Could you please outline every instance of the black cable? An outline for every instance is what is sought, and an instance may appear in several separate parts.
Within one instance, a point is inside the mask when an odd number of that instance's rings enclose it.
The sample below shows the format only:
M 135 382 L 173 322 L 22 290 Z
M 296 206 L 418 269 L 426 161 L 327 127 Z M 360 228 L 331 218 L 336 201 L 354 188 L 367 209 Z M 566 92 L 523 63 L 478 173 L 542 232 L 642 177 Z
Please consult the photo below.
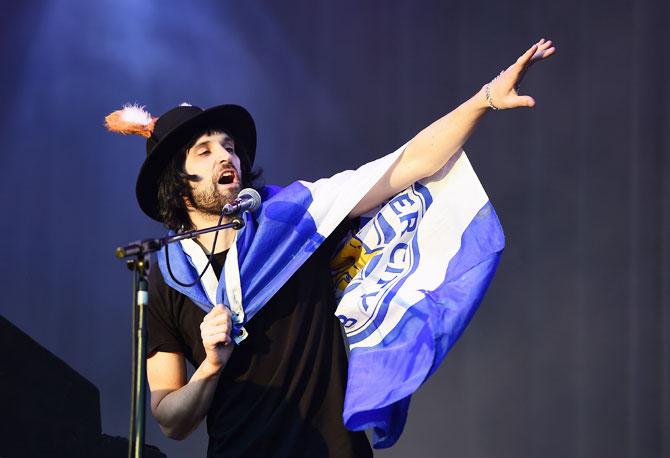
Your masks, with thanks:
M 165 244 L 166 256 L 166 262 L 168 271 L 173 281 L 179 285 L 183 287 L 191 287 L 198 283 L 204 275 L 211 263 L 213 258 L 217 240 L 218 238 L 219 232 L 217 229 L 214 239 L 213 244 L 208 257 L 208 261 L 203 270 L 199 275 L 198 278 L 191 283 L 183 283 L 177 279 L 172 272 L 170 263 L 169 258 L 169 244 Z M 222 213 L 216 225 L 220 225 L 224 217 L 224 213 Z

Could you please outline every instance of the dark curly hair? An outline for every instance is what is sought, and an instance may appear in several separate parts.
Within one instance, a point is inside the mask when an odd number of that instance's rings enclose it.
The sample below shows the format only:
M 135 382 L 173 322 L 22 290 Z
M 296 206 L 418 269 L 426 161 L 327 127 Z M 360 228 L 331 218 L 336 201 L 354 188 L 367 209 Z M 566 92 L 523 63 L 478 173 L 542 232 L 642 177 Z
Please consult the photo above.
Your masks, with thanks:
M 226 130 L 209 128 L 196 131 L 192 138 L 172 158 L 161 175 L 158 191 L 158 206 L 160 216 L 165 226 L 174 231 L 195 229 L 189 217 L 187 207 L 183 197 L 185 197 L 189 202 L 193 202 L 193 190 L 190 182 L 198 180 L 198 176 L 185 173 L 185 161 L 187 152 L 202 135 L 211 135 L 217 132 L 223 132 L 233 138 Z M 246 150 L 244 145 L 235 143 L 236 153 L 240 159 L 240 163 L 242 179 L 241 188 L 251 187 L 257 190 L 263 185 L 260 181 L 262 174 L 262 169 L 252 170 Z

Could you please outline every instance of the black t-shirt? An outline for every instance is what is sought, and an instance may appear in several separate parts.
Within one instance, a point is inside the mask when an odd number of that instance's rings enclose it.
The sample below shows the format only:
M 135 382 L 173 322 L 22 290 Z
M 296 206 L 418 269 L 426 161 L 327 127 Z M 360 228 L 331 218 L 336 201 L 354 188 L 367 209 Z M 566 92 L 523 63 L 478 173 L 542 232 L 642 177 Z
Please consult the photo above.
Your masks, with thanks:
M 342 415 L 347 369 L 347 358 L 338 320 L 334 315 L 335 306 L 329 268 L 329 260 L 337 242 L 343 234 L 340 227 L 245 326 L 249 334 L 234 350 L 229 361 L 223 370 L 207 418 L 209 436 L 208 457 L 362 457 L 373 456 L 365 433 L 348 431 L 343 426 Z M 205 313 L 187 297 L 166 285 L 159 268 L 155 264 L 150 273 L 150 292 L 148 312 L 148 355 L 158 351 L 182 353 L 193 366 L 198 367 L 205 357 L 199 327 Z M 215 255 L 215 270 L 219 276 L 226 252 Z

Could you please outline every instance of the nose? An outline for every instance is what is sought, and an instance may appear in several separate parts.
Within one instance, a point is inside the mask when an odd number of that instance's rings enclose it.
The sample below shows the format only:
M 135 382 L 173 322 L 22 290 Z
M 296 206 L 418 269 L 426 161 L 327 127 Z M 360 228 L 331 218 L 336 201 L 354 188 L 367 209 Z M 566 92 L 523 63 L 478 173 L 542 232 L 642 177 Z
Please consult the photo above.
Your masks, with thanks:
M 218 162 L 225 162 L 232 163 L 232 160 L 234 156 L 233 153 L 229 152 L 225 147 L 221 145 L 217 145 L 215 148 L 215 152 Z

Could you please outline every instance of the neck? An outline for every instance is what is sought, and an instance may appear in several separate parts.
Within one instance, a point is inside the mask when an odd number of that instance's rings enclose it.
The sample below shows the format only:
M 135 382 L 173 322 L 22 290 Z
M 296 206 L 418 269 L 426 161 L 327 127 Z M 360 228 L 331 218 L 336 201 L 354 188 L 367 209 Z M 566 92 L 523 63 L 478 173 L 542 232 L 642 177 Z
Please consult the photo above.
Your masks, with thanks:
M 214 232 L 210 232 L 205 234 L 200 235 L 195 239 L 209 252 L 212 248 L 216 236 L 216 244 L 212 253 L 218 253 L 229 249 L 233 242 L 235 235 L 235 230 L 231 228 Z M 219 218 L 219 216 L 193 212 L 190 215 L 193 225 L 196 230 L 207 228 L 217 225 Z M 222 223 L 230 222 L 230 218 L 224 217 Z

